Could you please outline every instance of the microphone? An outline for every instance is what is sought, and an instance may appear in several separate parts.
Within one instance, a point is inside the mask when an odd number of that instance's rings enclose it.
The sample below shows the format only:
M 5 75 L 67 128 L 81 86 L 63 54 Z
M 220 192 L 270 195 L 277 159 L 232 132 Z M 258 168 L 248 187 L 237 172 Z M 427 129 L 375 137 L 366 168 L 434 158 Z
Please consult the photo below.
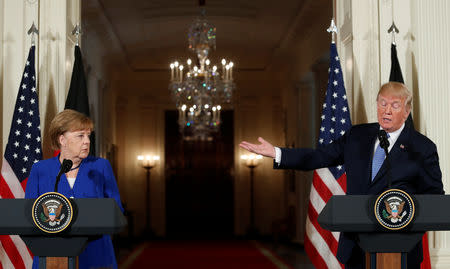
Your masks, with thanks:
M 390 144 L 388 140 L 387 134 L 385 130 L 380 130 L 378 133 L 378 138 L 380 142 L 380 147 L 384 149 L 386 156 L 388 155 L 388 148 Z
M 61 175 L 64 173 L 68 172 L 71 168 L 73 164 L 73 162 L 69 159 L 64 159 L 61 165 L 61 167 L 59 172 L 56 178 L 55 186 L 54 191 L 55 192 L 57 192 L 58 187 Z

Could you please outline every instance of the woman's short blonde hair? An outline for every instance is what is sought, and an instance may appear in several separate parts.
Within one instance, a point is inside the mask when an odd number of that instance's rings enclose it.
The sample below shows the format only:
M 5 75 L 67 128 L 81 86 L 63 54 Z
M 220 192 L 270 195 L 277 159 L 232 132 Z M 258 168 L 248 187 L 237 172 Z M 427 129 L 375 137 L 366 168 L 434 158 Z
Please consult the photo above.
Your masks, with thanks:
M 383 95 L 387 94 L 390 95 L 398 97 L 406 100 L 405 104 L 407 108 L 411 108 L 412 101 L 413 97 L 411 91 L 409 90 L 405 84 L 398 82 L 390 82 L 383 84 L 380 89 L 377 96 L 377 101 L 380 94 Z
M 93 122 L 89 117 L 84 114 L 71 109 L 66 109 L 56 115 L 52 121 L 51 121 L 48 134 L 49 136 L 52 149 L 56 150 L 60 149 L 59 137 L 63 134 L 68 131 L 73 132 L 71 131 L 76 131 L 89 129 L 91 131 L 93 130 L 94 126 Z

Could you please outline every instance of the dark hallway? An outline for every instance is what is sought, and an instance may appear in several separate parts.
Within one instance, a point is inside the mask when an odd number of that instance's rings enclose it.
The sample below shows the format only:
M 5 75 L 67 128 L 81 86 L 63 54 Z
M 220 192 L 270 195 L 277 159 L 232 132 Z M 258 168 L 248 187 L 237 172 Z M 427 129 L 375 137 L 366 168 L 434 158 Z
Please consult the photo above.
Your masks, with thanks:
M 233 179 L 232 175 L 233 157 L 233 111 L 223 111 L 222 116 L 221 132 L 214 133 L 212 141 L 202 141 L 196 140 L 190 141 L 183 139 L 178 129 L 176 111 L 166 111 L 166 118 L 166 190 L 166 194 L 167 238 L 187 238 L 194 239 L 203 238 L 207 239 L 216 238 L 232 238 L 234 221 L 233 214 Z

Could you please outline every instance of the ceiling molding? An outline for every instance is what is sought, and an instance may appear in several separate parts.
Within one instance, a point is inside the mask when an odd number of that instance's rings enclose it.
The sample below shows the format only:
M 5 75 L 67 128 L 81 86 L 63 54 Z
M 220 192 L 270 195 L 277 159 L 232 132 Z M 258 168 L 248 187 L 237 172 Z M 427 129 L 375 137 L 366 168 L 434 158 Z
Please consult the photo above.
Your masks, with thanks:
M 217 0 L 206 6 L 206 13 L 208 20 L 218 25 L 221 31 L 220 37 L 224 43 L 225 51 L 234 51 L 235 63 L 240 57 L 242 66 L 236 70 L 242 72 L 266 72 L 285 64 L 283 53 L 292 48 L 292 44 L 310 33 L 311 29 L 304 29 L 312 23 L 311 19 L 321 11 L 320 7 L 325 5 L 325 0 L 292 0 L 280 5 L 268 0 L 256 0 L 232 2 L 224 0 Z M 199 8 L 184 0 L 154 1 L 137 0 L 128 4 L 118 0 L 97 0 L 87 5 L 88 12 L 98 16 L 100 21 L 106 29 L 107 34 L 117 46 L 111 54 L 107 55 L 109 62 L 119 58 L 129 71 L 142 73 L 151 72 L 168 72 L 164 65 L 166 55 L 177 56 L 181 53 L 172 53 L 176 45 L 178 51 L 178 45 L 181 41 L 181 26 L 199 15 Z M 98 9 L 97 14 L 90 10 Z

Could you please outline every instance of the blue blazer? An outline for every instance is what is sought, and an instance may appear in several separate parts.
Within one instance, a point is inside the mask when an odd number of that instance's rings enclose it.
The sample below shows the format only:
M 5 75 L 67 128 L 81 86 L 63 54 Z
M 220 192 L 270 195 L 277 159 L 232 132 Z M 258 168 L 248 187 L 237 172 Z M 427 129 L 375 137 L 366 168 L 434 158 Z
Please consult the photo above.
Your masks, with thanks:
M 391 165 L 390 172 L 385 161 L 372 182 L 371 178 L 372 160 L 376 138 L 380 127 L 378 123 L 354 125 L 346 134 L 331 144 L 315 149 L 298 148 L 294 149 L 283 148 L 280 165 L 274 164 L 275 169 L 289 169 L 312 170 L 325 167 L 331 167 L 344 164 L 347 176 L 347 195 L 374 195 L 381 194 L 388 186 L 387 180 L 390 176 L 392 188 L 401 189 L 411 194 L 444 194 L 442 178 L 436 146 L 432 141 L 413 129 L 405 126 L 389 154 L 388 159 Z M 352 234 L 341 234 L 337 256 L 338 260 L 345 264 L 351 257 L 356 243 Z M 416 247 L 417 255 L 408 255 L 408 260 L 414 256 L 422 261 L 422 252 L 421 243 Z
M 69 198 L 71 197 L 78 198 L 114 198 L 123 213 L 123 210 L 117 185 L 111 166 L 106 159 L 90 156 L 82 160 L 73 188 L 71 189 L 65 174 L 62 175 L 58 186 L 58 192 Z M 53 192 L 57 174 L 60 168 L 59 156 L 49 159 L 40 161 L 34 164 L 30 173 L 27 184 L 25 194 L 25 198 L 36 198 L 47 192 Z M 79 268 L 117 268 L 117 264 L 111 239 L 109 235 L 105 235 L 98 239 L 90 242 L 79 258 Z M 33 264 L 33 268 L 38 268 L 38 257 L 34 257 Z

